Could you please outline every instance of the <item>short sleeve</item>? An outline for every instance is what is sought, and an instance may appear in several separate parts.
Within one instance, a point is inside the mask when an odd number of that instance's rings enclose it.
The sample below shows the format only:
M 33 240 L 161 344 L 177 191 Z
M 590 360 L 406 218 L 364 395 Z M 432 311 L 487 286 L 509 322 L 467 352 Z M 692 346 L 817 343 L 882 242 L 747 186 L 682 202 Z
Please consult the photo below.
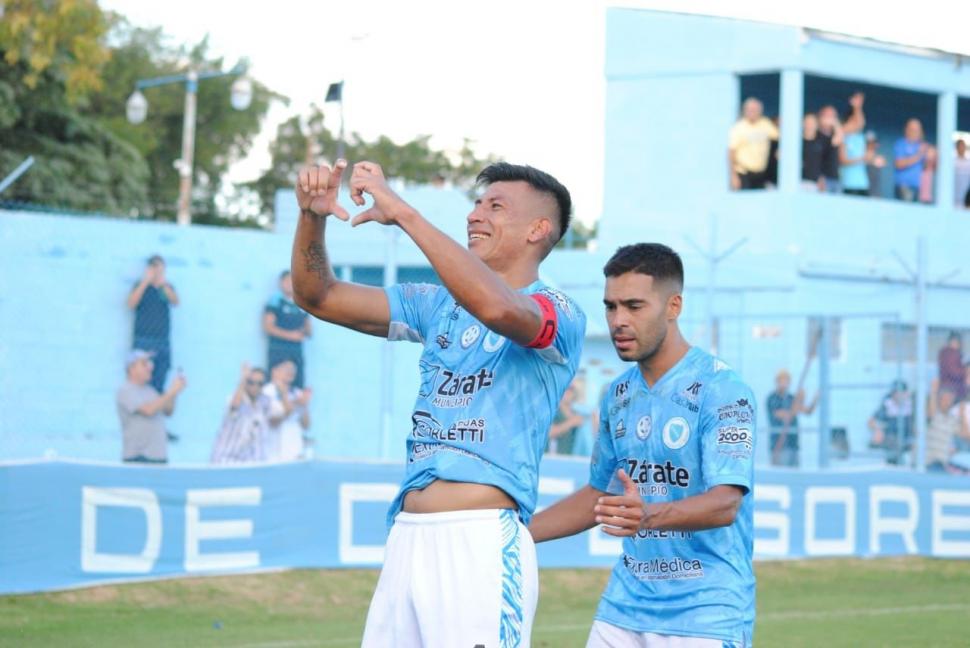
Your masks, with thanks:
M 141 405 L 147 402 L 142 393 L 133 389 L 123 387 L 117 394 L 117 402 L 120 408 L 129 414 L 135 414 Z
M 895 142 L 893 150 L 894 152 L 894 157 L 897 159 L 908 157 L 906 143 L 905 139 L 900 139 Z
M 769 119 L 765 119 L 764 122 L 766 131 L 770 139 L 774 140 L 778 140 L 780 136 L 778 129 L 773 122 Z
M 280 296 L 277 294 L 272 296 L 266 304 L 264 308 L 264 313 L 272 313 L 278 316 L 278 312 L 280 301 Z
M 395 285 L 385 289 L 389 305 L 390 315 L 388 334 L 388 341 L 397 341 L 402 340 L 423 343 L 428 339 L 434 311 L 442 290 L 441 286 L 423 283 L 408 283 Z
M 750 491 L 753 484 L 753 456 L 757 421 L 754 396 L 749 387 L 733 375 L 713 382 L 705 397 L 700 415 L 702 466 L 704 484 L 707 489 L 720 485 L 735 485 Z
M 569 297 L 557 290 L 549 288 L 544 288 L 535 293 L 548 299 L 552 304 L 556 314 L 556 331 L 555 336 L 551 344 L 545 348 L 534 350 L 540 357 L 548 362 L 555 364 L 570 364 L 578 360 L 582 350 L 582 344 L 585 336 L 586 322 L 585 314 Z
M 617 459 L 613 436 L 609 421 L 609 406 L 612 389 L 608 389 L 601 400 L 599 412 L 599 428 L 596 440 L 592 451 L 589 483 L 593 488 L 607 493 L 617 467 Z

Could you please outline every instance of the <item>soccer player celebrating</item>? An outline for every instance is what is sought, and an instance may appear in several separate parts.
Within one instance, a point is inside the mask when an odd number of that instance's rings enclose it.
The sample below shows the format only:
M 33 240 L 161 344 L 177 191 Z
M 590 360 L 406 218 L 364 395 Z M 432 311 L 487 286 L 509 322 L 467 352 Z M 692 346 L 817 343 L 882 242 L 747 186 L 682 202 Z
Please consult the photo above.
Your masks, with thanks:
M 363 647 L 414 646 L 452 648 L 456 646 L 528 646 L 538 589 L 534 544 L 526 527 L 536 506 L 539 463 L 549 427 L 562 395 L 578 369 L 586 317 L 571 300 L 538 280 L 538 266 L 567 229 L 571 204 L 568 191 L 554 177 L 530 167 L 501 163 L 488 166 L 477 177 L 484 190 L 467 219 L 468 250 L 437 229 L 389 188 L 377 163 L 361 162 L 354 166 L 350 181 L 351 199 L 361 207 L 369 194 L 374 205 L 353 219 L 353 226 L 370 221 L 402 228 L 423 252 L 445 285 L 405 284 L 382 289 L 338 281 L 333 274 L 323 241 L 326 217 L 350 218 L 336 200 L 345 161 L 334 166 L 305 167 L 300 173 L 295 192 L 301 212 L 292 253 L 292 272 L 296 302 L 315 317 L 369 334 L 420 343 L 425 347 L 419 363 L 421 382 L 412 418 L 404 483 L 388 514 L 390 529 L 382 572 L 370 607 L 363 640 Z
M 623 553 L 603 594 L 588 641 L 587 648 L 744 647 L 750 645 L 753 627 L 755 583 L 752 566 L 752 458 L 755 418 L 753 394 L 736 373 L 711 355 L 686 343 L 676 322 L 682 310 L 683 266 L 677 253 L 660 244 L 640 244 L 621 247 L 604 267 L 606 320 L 619 358 L 637 363 L 608 386 L 601 405 L 600 426 L 587 486 L 536 515 L 529 528 L 537 542 L 576 534 L 602 522 L 605 533 L 624 538 Z

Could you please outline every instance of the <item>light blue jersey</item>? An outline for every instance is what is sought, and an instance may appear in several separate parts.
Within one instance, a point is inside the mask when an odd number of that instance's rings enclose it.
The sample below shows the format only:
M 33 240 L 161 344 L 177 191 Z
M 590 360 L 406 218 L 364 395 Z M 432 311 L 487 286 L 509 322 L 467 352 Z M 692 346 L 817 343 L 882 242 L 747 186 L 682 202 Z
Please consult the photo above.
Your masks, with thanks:
M 388 514 L 389 525 L 401 509 L 404 495 L 411 490 L 424 488 L 436 479 L 494 485 L 516 500 L 522 521 L 527 524 L 536 507 L 539 463 L 553 416 L 578 367 L 585 330 L 585 315 L 571 299 L 537 281 L 519 292 L 543 296 L 555 308 L 557 327 L 553 342 L 544 349 L 525 348 L 489 330 L 460 306 L 444 287 L 427 284 L 401 284 L 386 289 L 390 307 L 389 340 L 409 340 L 425 345 L 420 361 L 421 383 L 412 418 L 413 430 L 407 441 L 406 469 L 404 483 Z
M 611 384 L 602 401 L 600 430 L 591 463 L 591 487 L 618 494 L 623 490 L 615 471 L 621 467 L 632 477 L 646 503 L 670 502 L 703 493 L 718 485 L 736 485 L 746 491 L 732 526 L 693 532 L 647 530 L 623 541 L 623 555 L 613 571 L 595 618 L 620 627 L 640 632 L 710 638 L 747 645 L 751 642 L 754 618 L 755 581 L 752 566 L 753 534 L 753 448 L 756 416 L 754 395 L 734 371 L 712 356 L 694 347 L 650 389 L 636 364 Z

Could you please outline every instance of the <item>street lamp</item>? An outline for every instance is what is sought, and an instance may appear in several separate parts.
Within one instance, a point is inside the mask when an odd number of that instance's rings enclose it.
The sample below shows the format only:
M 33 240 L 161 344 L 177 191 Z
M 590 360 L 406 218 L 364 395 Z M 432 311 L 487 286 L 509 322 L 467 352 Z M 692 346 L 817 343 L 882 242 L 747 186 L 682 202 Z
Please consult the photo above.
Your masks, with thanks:
M 231 86 L 230 103 L 235 110 L 246 110 L 251 103 L 253 93 L 251 81 L 245 75 L 245 66 L 241 65 L 228 72 L 197 72 L 192 70 L 182 75 L 172 75 L 136 81 L 135 90 L 126 102 L 126 116 L 129 122 L 136 125 L 142 123 L 147 118 L 148 102 L 140 90 L 173 83 L 185 83 L 185 99 L 181 158 L 174 164 L 179 173 L 180 181 L 177 221 L 178 225 L 187 225 L 191 223 L 190 205 L 191 201 L 193 159 L 196 122 L 196 104 L 198 81 L 226 76 L 238 76 Z

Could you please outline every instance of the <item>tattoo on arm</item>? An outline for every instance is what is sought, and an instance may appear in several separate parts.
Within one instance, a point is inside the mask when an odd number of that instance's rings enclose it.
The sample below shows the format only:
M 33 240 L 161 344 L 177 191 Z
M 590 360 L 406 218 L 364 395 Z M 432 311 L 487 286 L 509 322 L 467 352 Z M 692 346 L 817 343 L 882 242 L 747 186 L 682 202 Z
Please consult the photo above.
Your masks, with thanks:
M 326 280 L 330 274 L 330 270 L 329 261 L 324 247 L 320 242 L 315 242 L 310 244 L 302 251 L 305 258 L 305 266 L 307 271 L 317 274 L 321 280 Z

